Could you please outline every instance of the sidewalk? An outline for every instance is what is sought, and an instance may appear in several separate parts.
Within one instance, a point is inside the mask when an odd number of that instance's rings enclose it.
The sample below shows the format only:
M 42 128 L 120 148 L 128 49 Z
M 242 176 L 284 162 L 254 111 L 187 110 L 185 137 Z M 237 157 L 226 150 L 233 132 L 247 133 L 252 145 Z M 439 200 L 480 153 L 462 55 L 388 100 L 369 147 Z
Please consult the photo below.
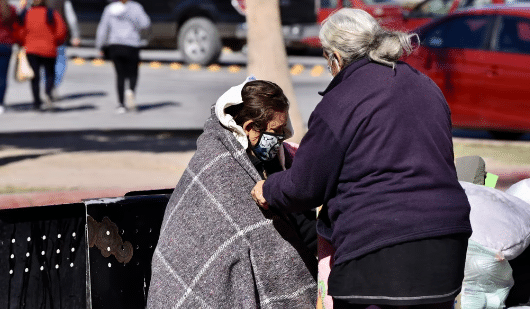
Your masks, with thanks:
M 114 114 L 114 74 L 111 64 L 101 66 L 87 65 L 74 76 L 63 82 L 67 89 L 83 89 L 83 93 L 63 94 L 63 99 L 57 103 L 58 112 L 44 113 L 30 111 L 31 96 L 28 83 L 21 84 L 10 81 L 7 102 L 15 102 L 11 107 L 15 112 L 0 115 L 0 192 L 4 187 L 27 188 L 43 188 L 48 191 L 10 194 L 0 194 L 0 208 L 33 206 L 79 202 L 83 199 L 120 196 L 129 191 L 168 188 L 173 188 L 191 156 L 190 141 L 176 140 L 167 141 L 154 150 L 148 149 L 152 144 L 163 143 L 164 139 L 154 139 L 147 144 L 146 149 L 130 148 L 132 144 L 138 143 L 138 135 L 180 135 L 186 131 L 196 135 L 201 129 L 205 120 L 195 115 L 208 113 L 209 105 L 198 106 L 196 97 L 203 97 L 205 93 L 194 93 L 178 96 L 178 102 L 159 102 L 168 98 L 168 93 L 161 92 L 167 85 L 156 88 L 161 75 L 172 74 L 173 81 L 191 77 L 190 86 L 196 85 L 206 73 L 216 85 L 220 79 L 234 79 L 233 85 L 244 77 L 245 72 L 233 73 L 212 73 L 204 70 L 200 73 L 177 71 L 146 70 L 140 82 L 141 87 L 154 78 L 152 96 L 146 90 L 138 102 L 148 102 L 140 106 L 140 112 L 121 115 Z M 497 189 L 504 190 L 517 181 L 530 177 L 530 141 L 513 142 L 482 139 L 454 137 L 455 156 L 480 155 L 485 159 L 487 171 L 499 176 Z M 178 52 L 156 51 L 142 51 L 142 59 L 170 62 L 180 61 Z M 76 57 L 89 60 L 99 56 L 94 49 L 72 48 L 68 50 L 71 61 L 67 74 L 77 71 L 72 63 Z M 73 135 L 85 136 L 77 140 L 70 138 L 71 148 L 67 143 L 58 147 L 53 138 L 62 135 Z M 239 62 L 242 56 L 224 52 L 221 60 L 226 64 Z M 303 57 L 304 65 L 319 65 L 322 59 Z M 115 149 L 101 149 L 102 142 L 113 142 Z M 116 147 L 116 139 L 126 135 L 128 140 Z M 101 185 L 101 181 L 116 175 L 120 177 Z M 16 139 L 30 141 L 25 144 L 8 142 Z M 93 177 L 92 181 L 79 182 L 80 177 Z M 105 162 L 112 159 L 121 164 L 119 169 L 112 163 Z M 52 137 L 46 146 L 41 141 L 46 137 Z M 291 65 L 300 59 L 290 57 Z M 162 159 L 159 154 L 166 154 L 166 158 Z M 53 175 L 61 180 L 57 182 Z M 127 162 L 123 157 L 130 157 Z

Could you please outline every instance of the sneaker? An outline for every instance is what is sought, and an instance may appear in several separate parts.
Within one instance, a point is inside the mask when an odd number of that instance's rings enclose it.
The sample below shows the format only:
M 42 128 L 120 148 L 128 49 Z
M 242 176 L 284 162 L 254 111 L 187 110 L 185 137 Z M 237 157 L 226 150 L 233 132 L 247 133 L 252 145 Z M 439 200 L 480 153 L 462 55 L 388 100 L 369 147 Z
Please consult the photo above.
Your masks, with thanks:
M 4 106 L 0 105 L 0 114 L 2 114 L 6 111 L 5 110 Z
M 44 94 L 42 98 L 42 101 L 41 110 L 52 110 L 54 106 L 53 107 L 53 103 L 50 97 L 46 94 Z
M 54 102 L 58 100 L 59 98 L 59 96 L 57 88 L 53 88 L 51 94 L 51 100 Z
M 126 89 L 128 90 L 125 90 L 125 104 L 128 109 L 136 111 L 135 96 L 134 91 L 130 89 Z
M 117 114 L 123 114 L 127 112 L 127 109 L 125 107 L 121 106 L 117 108 L 116 111 Z

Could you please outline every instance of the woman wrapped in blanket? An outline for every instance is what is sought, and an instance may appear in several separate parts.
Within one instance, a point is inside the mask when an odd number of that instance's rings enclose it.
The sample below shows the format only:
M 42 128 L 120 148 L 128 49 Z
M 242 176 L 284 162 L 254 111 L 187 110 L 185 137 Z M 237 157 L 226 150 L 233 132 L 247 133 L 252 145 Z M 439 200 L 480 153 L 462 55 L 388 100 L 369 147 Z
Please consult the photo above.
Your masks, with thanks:
M 243 83 L 230 89 L 219 98 L 212 110 L 212 114 L 205 124 L 203 134 L 197 139 L 197 150 L 176 187 L 167 206 L 158 243 L 152 261 L 152 277 L 148 297 L 148 308 L 314 308 L 316 301 L 316 236 L 314 216 L 310 214 L 289 214 L 260 210 L 248 193 L 256 182 L 290 166 L 297 146 L 282 142 L 293 134 L 288 115 L 288 101 L 281 89 L 273 82 L 249 79 Z

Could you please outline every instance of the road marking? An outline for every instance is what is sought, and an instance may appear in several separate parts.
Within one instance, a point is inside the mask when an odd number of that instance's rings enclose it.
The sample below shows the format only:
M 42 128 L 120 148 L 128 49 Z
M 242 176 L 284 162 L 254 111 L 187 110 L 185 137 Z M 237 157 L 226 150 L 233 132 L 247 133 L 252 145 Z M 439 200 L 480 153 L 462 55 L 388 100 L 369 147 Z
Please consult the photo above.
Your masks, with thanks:
M 221 66 L 217 64 L 213 64 L 209 66 L 208 69 L 209 71 L 213 72 L 217 72 L 221 70 Z
M 173 62 L 169 64 L 158 61 L 144 62 L 140 61 L 139 66 L 148 66 L 152 69 L 158 69 L 168 67 L 172 70 L 179 70 L 184 69 L 185 64 L 178 62 Z M 223 71 L 224 67 L 217 63 L 204 67 L 196 63 L 193 63 L 186 66 L 185 68 L 191 71 L 200 71 L 204 68 L 211 72 L 218 72 Z M 314 77 L 318 77 L 325 73 L 324 65 L 314 65 L 310 71 L 310 75 Z M 290 74 L 294 76 L 302 74 L 306 69 L 304 65 L 300 64 L 295 64 L 290 69 Z M 239 73 L 244 67 L 237 65 L 231 65 L 225 68 L 230 73 Z M 91 60 L 92 66 L 102 66 L 106 65 L 108 61 L 100 58 Z M 76 57 L 71 60 L 75 65 L 84 65 L 90 59 L 85 59 L 80 57 Z
M 236 73 L 240 71 L 241 70 L 240 66 L 236 65 L 231 65 L 228 67 L 228 71 L 231 73 Z
M 199 71 L 201 70 L 201 66 L 199 64 L 193 63 L 189 65 L 188 68 L 191 71 Z
M 101 66 L 105 64 L 105 61 L 102 59 L 94 59 L 93 61 L 92 59 L 92 64 L 95 66 Z
M 297 75 L 301 74 L 304 70 L 305 69 L 303 65 L 299 64 L 297 64 L 293 66 L 290 71 L 291 75 Z
M 170 69 L 175 70 L 180 70 L 182 68 L 182 64 L 177 62 L 174 62 L 170 64 Z
M 157 61 L 152 61 L 154 62 L 150 62 L 150 67 L 153 69 L 159 69 L 162 65 L 162 63 Z
M 74 64 L 79 65 L 83 65 L 85 64 L 85 60 L 82 58 L 76 57 L 78 58 L 76 58 L 73 60 Z
M 321 75 L 324 71 L 324 67 L 321 65 L 316 65 L 312 68 L 311 72 L 311 76 L 316 77 Z

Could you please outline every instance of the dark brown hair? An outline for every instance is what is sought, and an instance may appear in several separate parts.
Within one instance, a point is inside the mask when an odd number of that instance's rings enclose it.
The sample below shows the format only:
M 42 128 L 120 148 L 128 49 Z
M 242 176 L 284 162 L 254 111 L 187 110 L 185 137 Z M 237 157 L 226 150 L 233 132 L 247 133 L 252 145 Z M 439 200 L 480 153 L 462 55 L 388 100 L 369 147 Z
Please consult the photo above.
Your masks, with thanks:
M 269 122 L 273 119 L 275 112 L 284 112 L 288 111 L 289 103 L 281 88 L 273 82 L 260 80 L 252 81 L 245 84 L 242 90 L 242 94 L 243 104 L 233 105 L 226 108 L 225 112 L 233 117 L 236 123 L 241 126 L 248 120 L 253 120 L 252 128 L 259 132 L 265 131 Z

